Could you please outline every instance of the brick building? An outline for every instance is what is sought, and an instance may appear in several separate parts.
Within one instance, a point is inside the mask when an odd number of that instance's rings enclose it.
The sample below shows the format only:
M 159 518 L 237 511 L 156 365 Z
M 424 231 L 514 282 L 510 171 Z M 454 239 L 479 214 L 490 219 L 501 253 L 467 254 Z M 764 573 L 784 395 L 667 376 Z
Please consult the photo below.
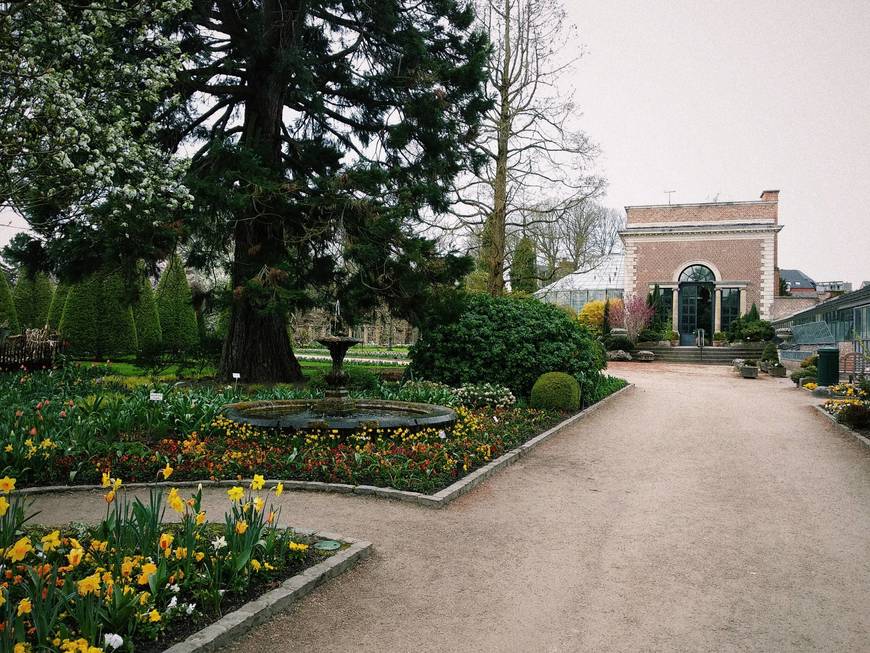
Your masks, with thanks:
M 782 227 L 778 221 L 778 190 L 766 190 L 757 201 L 723 202 L 626 207 L 626 226 L 620 233 L 624 246 L 624 290 L 626 297 L 635 294 L 644 296 L 657 285 L 662 291 L 665 304 L 669 307 L 674 330 L 680 333 L 681 344 L 692 344 L 697 329 L 703 329 L 708 337 L 714 332 L 726 330 L 732 320 L 746 313 L 753 304 L 757 305 L 762 319 L 773 317 L 774 301 L 779 285 L 777 274 L 777 235 Z

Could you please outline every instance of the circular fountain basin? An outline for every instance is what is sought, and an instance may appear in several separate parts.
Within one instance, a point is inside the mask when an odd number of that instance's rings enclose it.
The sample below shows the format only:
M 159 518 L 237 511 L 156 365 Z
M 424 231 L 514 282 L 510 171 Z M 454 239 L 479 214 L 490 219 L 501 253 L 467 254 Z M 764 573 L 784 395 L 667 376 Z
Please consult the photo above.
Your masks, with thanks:
M 433 427 L 448 427 L 457 420 L 456 412 L 449 408 L 430 404 L 377 400 L 352 400 L 353 410 L 345 414 L 329 414 L 321 400 L 314 399 L 244 402 L 227 405 L 222 414 L 234 421 L 260 427 L 293 430 L 337 429 L 343 431 L 352 431 L 364 428 L 405 428 L 418 429 Z

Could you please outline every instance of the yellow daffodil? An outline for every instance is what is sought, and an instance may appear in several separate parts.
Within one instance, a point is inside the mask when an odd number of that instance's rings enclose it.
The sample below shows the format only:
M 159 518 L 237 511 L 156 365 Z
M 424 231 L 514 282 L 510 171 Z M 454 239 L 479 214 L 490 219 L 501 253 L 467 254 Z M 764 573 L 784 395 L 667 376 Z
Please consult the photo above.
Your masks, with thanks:
M 309 548 L 308 544 L 294 542 L 290 542 L 288 547 L 291 551 L 298 552 L 305 552 Z
M 7 494 L 15 489 L 16 479 L 6 476 L 0 479 L 0 493 Z
M 32 605 L 30 599 L 24 597 L 19 603 L 17 609 L 17 616 L 21 617 L 26 614 L 30 614 L 32 610 Z
M 205 522 L 206 518 L 206 512 L 204 511 L 200 511 L 196 516 L 195 521 L 196 525 L 201 525 Z
M 281 496 L 284 490 L 284 486 L 282 482 L 279 482 L 275 487 L 275 494 L 278 498 L 279 497 Z
M 112 489 L 115 493 L 119 490 L 122 485 L 122 480 L 118 478 L 112 480 Z
M 97 595 L 99 594 L 101 578 L 99 572 L 92 574 L 77 582 L 77 589 L 80 596 L 85 596 L 89 594 L 93 594 Z
M 255 559 L 251 559 L 250 564 L 252 568 L 255 572 L 257 572 L 261 569 L 262 565 L 259 561 Z
M 239 520 L 235 525 L 235 533 L 242 535 L 247 531 L 248 527 L 248 523 L 244 520 Z
M 153 623 L 159 622 L 161 619 L 161 617 L 159 613 L 156 609 L 154 609 L 149 613 L 148 617 L 149 621 Z
M 151 576 L 157 571 L 157 566 L 153 563 L 148 563 L 144 564 L 141 568 L 141 572 L 136 582 L 140 585 L 147 585 Z
M 22 561 L 28 554 L 34 550 L 30 538 L 26 536 L 21 538 L 6 551 L 6 557 L 13 563 Z
M 59 547 L 61 543 L 59 530 L 56 530 L 41 538 L 42 546 L 44 552 L 50 552 Z
M 199 562 L 203 560 L 205 556 L 205 553 L 201 552 L 197 552 L 194 557 L 197 562 Z
M 105 501 L 109 504 L 110 504 L 115 500 L 116 494 L 114 490 L 110 490 L 104 497 Z
M 10 506 L 9 502 L 4 498 L 6 497 L 0 496 L 0 517 L 5 516 Z
M 80 547 L 73 547 L 67 555 L 68 562 L 71 567 L 75 567 L 80 564 L 84 555 L 84 550 Z
M 177 547 L 174 552 L 176 560 L 180 560 L 187 557 L 187 547 Z
M 262 511 L 265 504 L 264 500 L 260 497 L 259 496 L 254 498 L 253 503 L 254 507 L 258 513 L 259 512 Z
M 1 587 L 0 589 L 0 606 L 1 608 L 4 604 L 5 606 L 6 600 L 5 592 Z
M 257 491 L 262 489 L 265 483 L 265 480 L 263 476 L 259 474 L 255 474 L 251 483 L 251 489 Z
M 167 462 L 165 466 L 160 472 L 165 480 L 169 478 L 172 474 L 174 470 L 175 469 L 171 467 L 168 462 Z
M 228 497 L 232 501 L 240 501 L 244 495 L 244 489 L 239 486 L 235 486 L 230 488 L 227 492 Z
M 163 533 L 160 537 L 159 544 L 159 548 L 164 551 L 164 555 L 168 556 L 171 551 L 171 546 L 175 537 L 169 533 Z

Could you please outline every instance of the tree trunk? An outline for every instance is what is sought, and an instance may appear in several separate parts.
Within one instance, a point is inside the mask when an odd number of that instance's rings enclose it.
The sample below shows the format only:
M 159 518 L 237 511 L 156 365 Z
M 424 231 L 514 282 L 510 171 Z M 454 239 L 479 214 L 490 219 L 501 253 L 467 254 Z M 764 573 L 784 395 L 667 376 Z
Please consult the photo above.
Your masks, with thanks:
M 234 297 L 229 327 L 222 353 L 219 375 L 224 379 L 232 379 L 233 373 L 239 373 L 243 382 L 292 382 L 304 380 L 301 368 L 293 353 L 287 329 L 287 315 L 280 311 L 258 309 L 256 294 L 245 289 L 245 284 L 257 279 L 256 285 L 281 284 L 281 277 L 269 274 L 287 255 L 284 245 L 283 221 L 294 218 L 282 214 L 281 204 L 276 197 L 271 206 L 267 194 L 259 192 L 248 213 L 240 216 L 235 227 L 235 242 L 232 278 Z M 257 154 L 261 161 L 274 175 L 274 180 L 284 180 L 281 133 L 284 101 L 288 83 L 285 72 L 281 69 L 279 53 L 295 37 L 297 22 L 304 18 L 298 7 L 291 7 L 277 0 L 268 0 L 263 3 L 263 24 L 258 54 L 249 61 L 249 82 L 241 145 Z

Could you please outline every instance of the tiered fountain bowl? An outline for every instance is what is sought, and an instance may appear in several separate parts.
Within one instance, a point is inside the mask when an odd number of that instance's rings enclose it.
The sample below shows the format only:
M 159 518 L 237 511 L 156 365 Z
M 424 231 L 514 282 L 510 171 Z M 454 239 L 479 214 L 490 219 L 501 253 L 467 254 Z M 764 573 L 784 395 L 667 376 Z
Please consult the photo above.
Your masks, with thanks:
M 332 361 L 332 369 L 326 378 L 327 388 L 324 399 L 308 399 L 243 402 L 229 405 L 224 408 L 224 415 L 234 421 L 260 427 L 291 431 L 333 429 L 344 433 L 366 428 L 394 429 L 407 428 L 415 430 L 431 427 L 445 428 L 453 424 L 458 416 L 451 408 L 429 404 L 368 399 L 352 399 L 347 390 L 347 376 L 343 369 L 343 362 L 348 349 L 362 341 L 345 336 L 329 336 L 317 341 L 329 350 Z

